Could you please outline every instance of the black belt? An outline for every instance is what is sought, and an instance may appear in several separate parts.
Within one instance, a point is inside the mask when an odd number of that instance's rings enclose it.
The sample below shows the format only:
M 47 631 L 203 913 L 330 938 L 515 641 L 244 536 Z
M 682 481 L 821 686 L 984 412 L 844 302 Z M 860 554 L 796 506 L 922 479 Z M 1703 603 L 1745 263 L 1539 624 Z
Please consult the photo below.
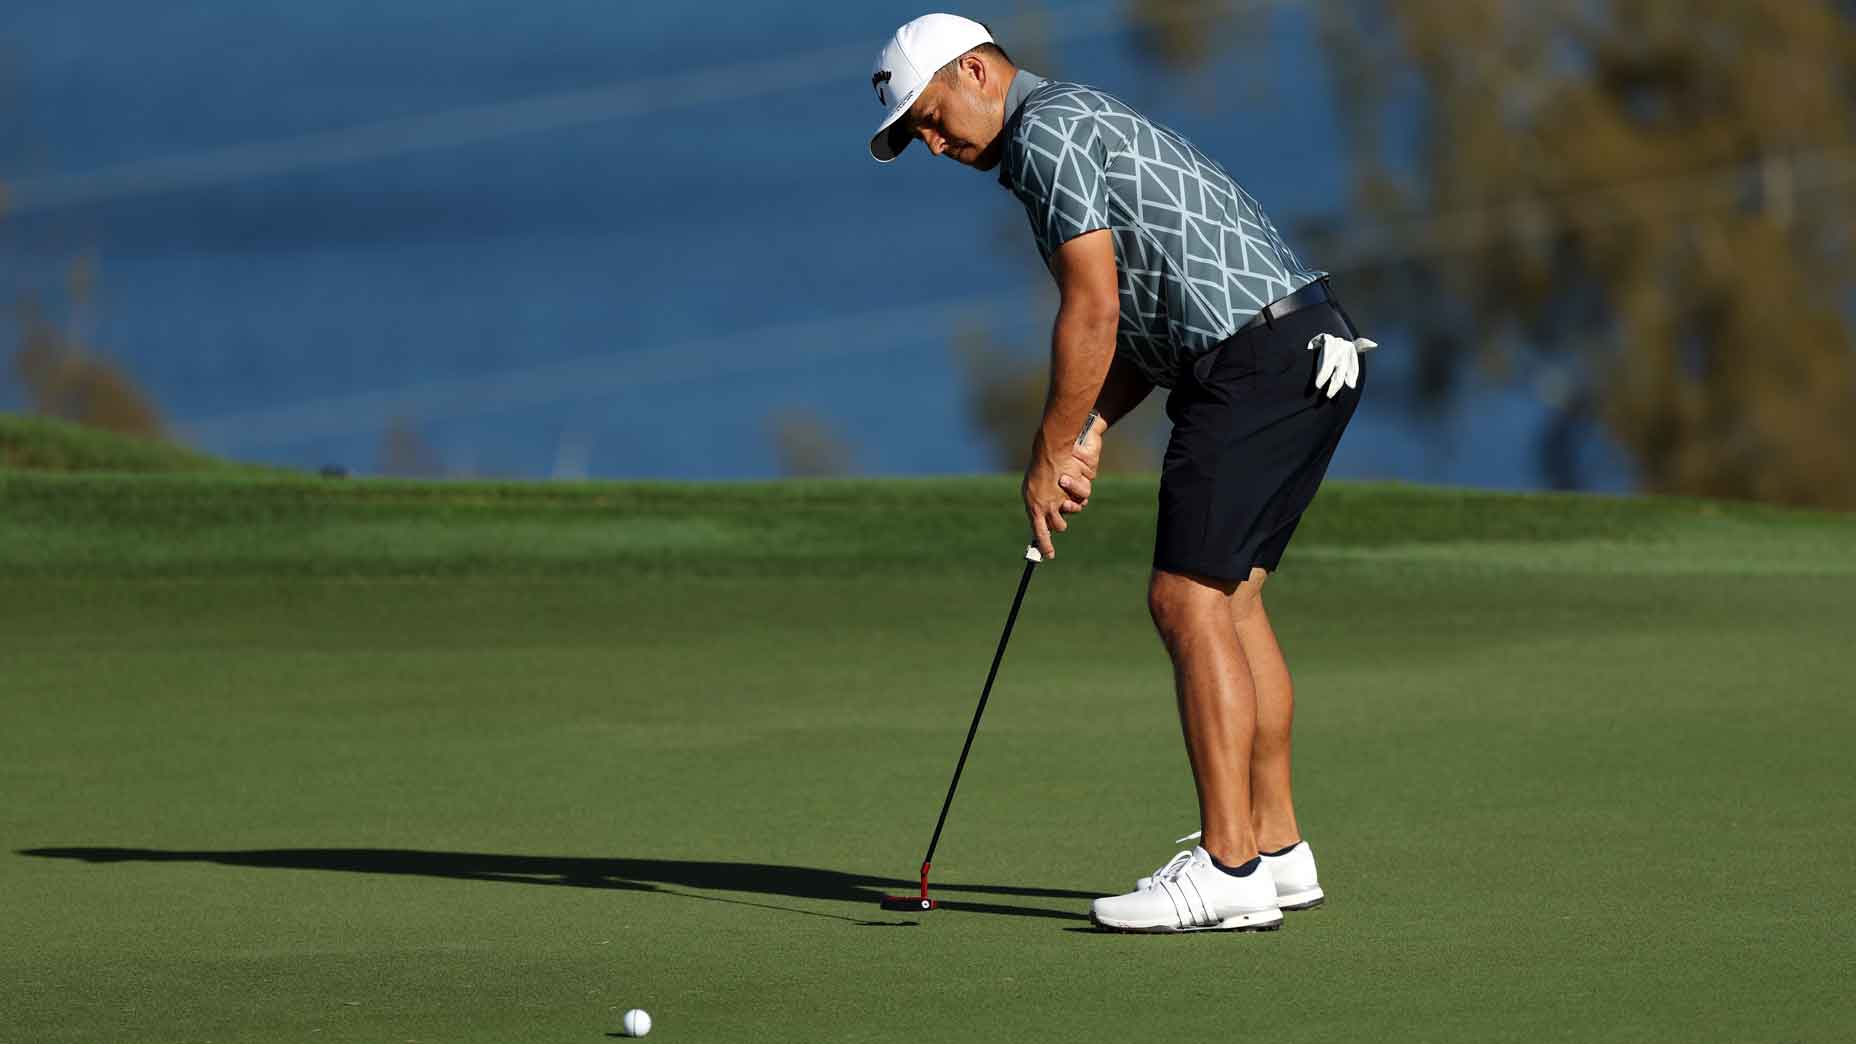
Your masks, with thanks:
M 1271 303 L 1235 332 L 1242 333 L 1263 325 L 1272 325 L 1276 321 L 1303 308 L 1336 300 L 1327 285 L 1327 278 L 1323 277 L 1286 296 Z

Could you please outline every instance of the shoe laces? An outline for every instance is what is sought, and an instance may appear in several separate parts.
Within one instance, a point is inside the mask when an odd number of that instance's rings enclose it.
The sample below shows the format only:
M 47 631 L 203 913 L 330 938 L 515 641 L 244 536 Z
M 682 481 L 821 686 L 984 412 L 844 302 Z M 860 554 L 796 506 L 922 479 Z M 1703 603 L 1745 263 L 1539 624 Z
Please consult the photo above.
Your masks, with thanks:
M 1178 853 L 1170 860 L 1151 875 L 1154 882 L 1175 879 L 1181 874 L 1192 864 L 1194 857 L 1192 850 L 1183 850 Z

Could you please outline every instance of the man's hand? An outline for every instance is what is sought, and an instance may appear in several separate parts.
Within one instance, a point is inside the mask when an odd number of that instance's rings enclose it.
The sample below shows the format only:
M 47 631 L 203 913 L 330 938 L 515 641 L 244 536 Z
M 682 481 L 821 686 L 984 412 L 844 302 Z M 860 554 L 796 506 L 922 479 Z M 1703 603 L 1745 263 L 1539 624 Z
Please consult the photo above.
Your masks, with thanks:
M 1058 486 L 1069 496 L 1065 512 L 1079 511 L 1086 507 L 1092 491 L 1092 483 L 1098 472 L 1103 443 L 1103 436 L 1109 423 L 1093 410 L 1088 416 L 1081 432 L 1070 449 L 1070 459 L 1059 475 Z
M 1081 505 L 1070 498 L 1059 484 L 1061 470 L 1069 456 L 1061 446 L 1052 452 L 1041 432 L 1034 441 L 1033 451 L 1022 483 L 1022 493 L 1034 543 L 1045 560 L 1055 557 L 1052 534 L 1067 530 L 1067 522 L 1064 515 L 1081 509 Z

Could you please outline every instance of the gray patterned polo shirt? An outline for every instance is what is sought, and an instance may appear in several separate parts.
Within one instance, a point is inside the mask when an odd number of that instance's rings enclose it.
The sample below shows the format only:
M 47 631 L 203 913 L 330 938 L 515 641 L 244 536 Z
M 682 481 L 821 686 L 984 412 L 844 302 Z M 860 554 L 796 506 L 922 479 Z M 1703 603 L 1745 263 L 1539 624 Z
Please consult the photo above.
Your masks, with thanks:
M 1062 243 L 1086 232 L 1111 229 L 1118 259 L 1120 305 L 1117 350 L 1158 386 L 1170 389 L 1190 361 L 1225 340 L 1266 305 L 1327 274 L 1302 265 L 1257 202 L 1216 163 L 1176 132 L 1154 123 L 1110 95 L 1076 83 L 1040 79 L 1020 69 L 1008 91 L 999 180 L 1023 202 L 1045 263 Z

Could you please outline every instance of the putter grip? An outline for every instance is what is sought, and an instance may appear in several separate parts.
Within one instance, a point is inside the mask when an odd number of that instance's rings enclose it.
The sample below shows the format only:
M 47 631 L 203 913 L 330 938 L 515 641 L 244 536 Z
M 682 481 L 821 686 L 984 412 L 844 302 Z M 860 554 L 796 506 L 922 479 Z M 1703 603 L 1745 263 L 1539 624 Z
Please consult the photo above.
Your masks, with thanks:
M 1036 544 L 1030 544 L 1026 546 L 1025 555 L 1025 559 L 1031 562 L 1040 563 L 1044 560 Z

